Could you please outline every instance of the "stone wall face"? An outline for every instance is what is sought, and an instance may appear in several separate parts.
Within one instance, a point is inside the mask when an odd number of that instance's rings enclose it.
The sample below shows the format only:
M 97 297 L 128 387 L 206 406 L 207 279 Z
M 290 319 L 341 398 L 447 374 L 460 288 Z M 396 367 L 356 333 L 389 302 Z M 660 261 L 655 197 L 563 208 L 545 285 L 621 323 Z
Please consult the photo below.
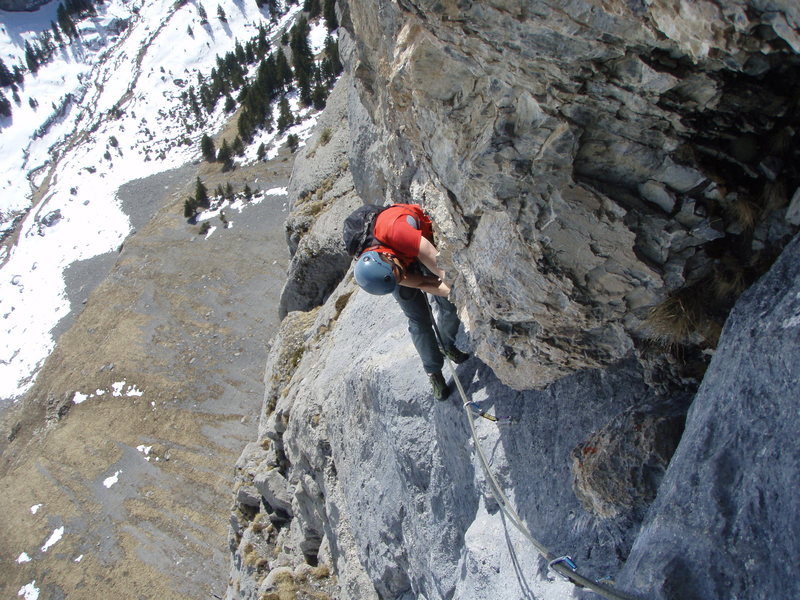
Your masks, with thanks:
M 632 352 L 649 310 L 672 293 L 711 278 L 729 246 L 757 251 L 794 230 L 781 222 L 782 231 L 759 231 L 743 240 L 735 206 L 763 194 L 777 180 L 783 187 L 774 205 L 784 208 L 800 181 L 786 154 L 770 145 L 769 139 L 786 135 L 795 149 L 798 143 L 786 120 L 794 103 L 764 80 L 781 75 L 798 85 L 798 8 L 788 2 L 767 11 L 760 3 L 568 2 L 349 1 L 343 4 L 343 57 L 354 81 L 350 96 L 351 166 L 356 189 L 363 198 L 420 201 L 437 221 L 442 259 L 479 355 L 504 381 L 518 388 L 540 388 L 575 370 L 608 365 Z M 759 96 L 760 116 L 741 102 L 747 94 Z M 760 206 L 763 223 L 775 206 Z M 735 171 L 752 171 L 743 180 Z
M 491 468 L 530 532 L 555 553 L 572 555 L 585 576 L 617 575 L 620 588 L 659 598 L 773 598 L 789 575 L 786 560 L 764 567 L 771 554 L 796 557 L 798 503 L 786 474 L 796 475 L 797 313 L 796 233 L 800 222 L 799 150 L 800 16 L 795 2 L 550 1 L 338 0 L 340 48 L 346 72 L 319 127 L 332 127 L 333 147 L 320 148 L 321 130 L 314 133 L 293 174 L 287 236 L 293 259 L 281 309 L 286 316 L 270 353 L 259 436 L 237 463 L 235 504 L 231 524 L 232 576 L 227 598 L 260 598 L 279 593 L 288 580 L 334 598 L 399 600 L 565 598 L 574 591 L 552 573 L 501 512 L 475 454 L 478 443 L 490 454 Z M 435 403 L 400 312 L 392 298 L 370 296 L 354 285 L 339 238 L 341 218 L 361 202 L 410 201 L 422 203 L 436 221 L 437 243 L 465 329 L 459 340 L 477 355 L 456 369 L 469 399 L 506 420 L 502 426 L 481 419 L 473 441 L 457 394 Z M 686 374 L 675 366 L 701 350 L 703 367 L 718 349 L 695 401 L 700 372 Z M 764 274 L 787 243 L 789 249 L 762 280 L 742 297 L 723 333 L 720 327 L 744 290 Z M 318 563 L 336 576 L 314 583 L 308 567 Z M 678 315 L 684 324 L 665 332 L 663 322 Z
M 797 525 L 800 521 L 800 506 L 794 481 L 800 467 L 800 445 L 797 434 L 797 399 L 800 393 L 800 238 L 794 240 L 768 274 L 740 298 L 728 321 L 717 352 L 689 412 L 685 433 L 619 580 L 622 585 L 650 591 L 654 599 L 743 598 L 793 598 L 800 593 L 791 558 L 800 552 Z
M 0 10 L 4 10 L 17 12 L 26 11 L 33 11 L 51 1 L 49 0 L 0 0 Z

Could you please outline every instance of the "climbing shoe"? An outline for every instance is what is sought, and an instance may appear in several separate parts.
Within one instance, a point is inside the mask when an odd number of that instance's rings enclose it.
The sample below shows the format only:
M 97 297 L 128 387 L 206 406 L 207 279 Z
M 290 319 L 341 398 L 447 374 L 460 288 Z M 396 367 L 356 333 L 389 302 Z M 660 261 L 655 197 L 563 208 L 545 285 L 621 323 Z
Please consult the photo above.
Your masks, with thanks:
M 435 372 L 437 373 L 429 374 L 429 377 L 433 392 L 433 395 L 436 400 L 444 400 L 447 390 L 447 385 L 444 378 L 440 372 Z
M 456 364 L 460 364 L 464 362 L 470 358 L 470 354 L 461 351 L 455 347 L 445 350 L 445 354 L 452 362 Z

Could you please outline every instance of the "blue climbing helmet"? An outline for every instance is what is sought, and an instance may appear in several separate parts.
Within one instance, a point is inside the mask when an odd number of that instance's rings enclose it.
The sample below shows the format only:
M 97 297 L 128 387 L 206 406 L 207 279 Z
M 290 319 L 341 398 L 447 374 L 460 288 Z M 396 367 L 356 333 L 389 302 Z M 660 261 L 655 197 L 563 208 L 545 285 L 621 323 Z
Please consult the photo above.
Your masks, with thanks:
M 397 283 L 392 266 L 381 258 L 378 252 L 374 251 L 368 251 L 360 256 L 355 265 L 354 270 L 355 278 L 360 287 L 370 294 L 377 295 L 384 295 L 393 292 L 397 285 Z

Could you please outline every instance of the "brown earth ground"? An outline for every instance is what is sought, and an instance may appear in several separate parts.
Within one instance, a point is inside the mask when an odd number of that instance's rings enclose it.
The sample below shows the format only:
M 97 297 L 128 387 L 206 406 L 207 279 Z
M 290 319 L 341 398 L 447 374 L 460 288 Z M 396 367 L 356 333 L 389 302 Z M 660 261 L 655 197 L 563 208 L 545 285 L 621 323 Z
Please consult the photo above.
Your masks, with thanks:
M 244 445 L 254 438 L 263 394 L 263 372 L 270 338 L 277 326 L 277 307 L 288 261 L 283 226 L 288 198 L 277 194 L 247 205 L 243 212 L 225 211 L 231 227 L 226 229 L 217 217 L 211 223 L 218 228 L 207 238 L 183 217 L 183 200 L 194 192 L 195 176 L 168 187 L 162 205 L 153 218 L 126 241 L 108 277 L 93 290 L 73 325 L 60 336 L 56 348 L 43 366 L 30 393 L 4 413 L 0 429 L 0 596 L 13 599 L 31 581 L 40 591 L 39 599 L 201 599 L 224 596 L 229 566 L 227 534 L 233 468 Z M 285 152 L 273 161 L 221 174 L 218 165 L 200 164 L 197 171 L 210 191 L 229 180 L 236 191 L 248 183 L 253 190 L 287 186 L 292 156 Z M 44 552 L 43 546 L 58 527 L 64 527 L 63 538 Z M 121 396 L 112 394 L 113 384 L 125 381 Z M 84 403 L 73 403 L 76 391 L 90 396 Z M 103 482 L 118 473 L 118 482 L 108 487 Z M 148 457 L 136 446 L 152 446 Z M 135 386 L 143 395 L 126 395 Z M 23 551 L 31 561 L 17 562 Z M 34 515 L 31 506 L 43 505 Z

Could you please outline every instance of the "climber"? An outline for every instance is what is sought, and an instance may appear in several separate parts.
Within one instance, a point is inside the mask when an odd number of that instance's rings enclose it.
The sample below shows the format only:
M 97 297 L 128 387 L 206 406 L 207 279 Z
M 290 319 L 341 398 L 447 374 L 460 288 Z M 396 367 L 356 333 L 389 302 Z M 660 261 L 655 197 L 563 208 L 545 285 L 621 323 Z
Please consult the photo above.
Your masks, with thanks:
M 446 397 L 447 385 L 441 371 L 445 360 L 437 342 L 429 306 L 423 292 L 431 294 L 439 308 L 438 328 L 445 354 L 458 365 L 470 357 L 456 347 L 455 340 L 460 323 L 454 305 L 447 299 L 450 289 L 443 280 L 444 273 L 437 264 L 438 251 L 433 242 L 432 221 L 418 204 L 394 204 L 387 208 L 367 204 L 353 212 L 344 223 L 343 234 L 348 250 L 357 260 L 354 270 L 356 281 L 368 294 L 383 295 L 391 292 L 408 319 L 410 335 L 432 386 L 434 398 L 441 400 Z

